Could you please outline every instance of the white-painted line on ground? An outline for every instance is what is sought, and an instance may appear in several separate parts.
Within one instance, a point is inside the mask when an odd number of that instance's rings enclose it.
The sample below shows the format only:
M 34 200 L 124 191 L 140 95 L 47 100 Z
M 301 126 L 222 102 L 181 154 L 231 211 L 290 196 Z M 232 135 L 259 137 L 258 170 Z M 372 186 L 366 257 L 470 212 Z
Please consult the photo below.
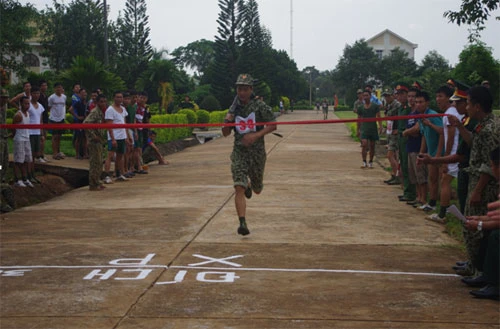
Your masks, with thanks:
M 325 269 L 307 269 L 263 268 L 244 268 L 232 267 L 228 268 L 224 267 L 207 267 L 179 266 L 153 265 L 119 265 L 111 266 L 112 265 L 65 266 L 30 265 L 32 266 L 0 266 L 0 270 L 25 269 L 96 269 L 103 268 L 148 269 L 174 269 L 193 270 L 238 271 L 261 272 L 276 272 L 299 273 L 327 273 L 379 275 L 423 276 L 440 277 L 460 277 L 455 274 L 416 272 L 390 271 L 360 270 Z

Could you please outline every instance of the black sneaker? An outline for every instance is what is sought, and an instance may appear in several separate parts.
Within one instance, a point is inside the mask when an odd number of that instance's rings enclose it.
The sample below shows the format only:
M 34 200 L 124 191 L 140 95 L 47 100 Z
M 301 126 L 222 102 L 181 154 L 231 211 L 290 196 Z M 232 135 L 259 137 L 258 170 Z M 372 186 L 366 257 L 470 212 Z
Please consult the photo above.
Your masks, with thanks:
M 246 198 L 249 199 L 252 197 L 252 190 L 250 186 L 248 186 L 245 190 L 245 192 L 244 193 Z
M 240 220 L 240 225 L 237 231 L 238 234 L 241 235 L 245 236 L 249 234 L 250 234 L 250 232 L 246 224 L 246 221 L 244 220 Z

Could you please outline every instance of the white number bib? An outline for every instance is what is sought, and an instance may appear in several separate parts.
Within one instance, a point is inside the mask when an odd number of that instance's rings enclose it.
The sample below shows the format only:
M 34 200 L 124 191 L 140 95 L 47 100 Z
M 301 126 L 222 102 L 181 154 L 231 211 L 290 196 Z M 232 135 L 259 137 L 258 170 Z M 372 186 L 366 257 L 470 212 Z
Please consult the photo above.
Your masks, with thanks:
M 241 134 L 245 134 L 256 131 L 255 118 L 255 113 L 253 112 L 246 118 L 244 118 L 240 116 L 236 116 L 235 122 L 236 124 L 235 129 L 236 127 L 237 132 Z
M 388 135 L 392 135 L 393 127 L 393 121 L 388 120 L 386 124 L 387 124 L 387 128 L 386 133 Z

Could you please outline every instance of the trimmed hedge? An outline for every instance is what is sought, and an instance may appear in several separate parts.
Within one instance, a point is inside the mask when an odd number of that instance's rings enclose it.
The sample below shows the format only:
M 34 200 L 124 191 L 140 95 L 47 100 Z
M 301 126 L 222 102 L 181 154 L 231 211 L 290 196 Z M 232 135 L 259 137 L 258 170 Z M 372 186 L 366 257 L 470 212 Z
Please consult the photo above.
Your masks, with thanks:
M 157 143 L 165 143 L 186 138 L 192 135 L 192 128 L 184 128 L 174 128 L 154 129 L 157 134 L 156 139 Z M 187 124 L 189 123 L 187 114 L 178 114 L 152 115 L 150 122 L 157 124 Z
M 188 122 L 190 124 L 196 124 L 197 122 L 197 116 L 195 111 L 190 109 L 181 109 L 175 114 L 183 114 L 187 116 Z
M 216 111 L 210 112 L 210 119 L 209 123 L 223 123 L 228 111 L 229 110 L 226 110 L 222 111 Z
M 197 119 L 197 123 L 201 124 L 204 123 L 209 123 L 210 119 L 210 114 L 208 111 L 204 110 L 198 110 L 197 112 L 196 110 Z

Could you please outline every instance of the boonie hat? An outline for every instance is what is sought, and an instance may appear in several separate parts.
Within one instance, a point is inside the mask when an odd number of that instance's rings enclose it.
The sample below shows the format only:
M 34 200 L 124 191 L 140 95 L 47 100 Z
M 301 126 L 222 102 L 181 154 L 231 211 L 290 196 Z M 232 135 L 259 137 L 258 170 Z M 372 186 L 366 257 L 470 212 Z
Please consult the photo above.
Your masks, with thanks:
M 242 85 L 253 86 L 254 82 L 253 78 L 248 74 L 240 74 L 237 79 L 236 84 L 237 85 Z
M 394 94 L 393 91 L 389 90 L 390 89 L 385 89 L 383 93 L 382 92 L 382 96 L 386 96 L 389 95 L 389 96 Z

